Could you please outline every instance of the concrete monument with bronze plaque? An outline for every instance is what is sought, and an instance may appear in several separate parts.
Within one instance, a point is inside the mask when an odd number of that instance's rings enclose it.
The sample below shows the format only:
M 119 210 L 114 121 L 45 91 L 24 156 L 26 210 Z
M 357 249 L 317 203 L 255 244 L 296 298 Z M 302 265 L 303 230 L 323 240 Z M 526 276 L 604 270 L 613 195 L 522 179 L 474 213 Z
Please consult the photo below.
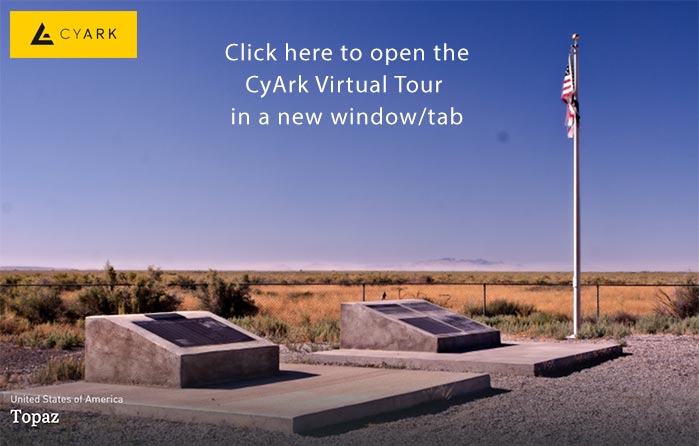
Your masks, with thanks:
M 197 387 L 243 379 L 269 376 L 279 372 L 279 347 L 211 313 L 202 311 L 183 311 L 173 313 L 136 314 L 113 316 L 93 316 L 86 318 L 85 365 L 85 378 L 88 382 L 128 384 L 173 387 Z
M 458 314 L 423 300 L 398 300 L 388 301 L 343 303 L 341 307 L 341 349 L 359 349 L 430 352 L 436 353 L 459 352 L 484 348 L 496 347 L 500 345 L 500 335 L 499 331 Z

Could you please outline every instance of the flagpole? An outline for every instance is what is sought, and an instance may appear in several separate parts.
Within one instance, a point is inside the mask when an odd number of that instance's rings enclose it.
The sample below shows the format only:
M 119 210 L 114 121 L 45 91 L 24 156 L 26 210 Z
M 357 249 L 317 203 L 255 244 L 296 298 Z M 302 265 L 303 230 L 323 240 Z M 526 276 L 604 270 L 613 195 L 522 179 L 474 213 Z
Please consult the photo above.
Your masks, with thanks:
M 574 128 L 574 178 L 573 193 L 574 197 L 573 228 L 574 243 L 573 252 L 574 259 L 573 272 L 573 333 L 571 338 L 577 338 L 579 335 L 580 323 L 581 298 L 580 291 L 581 279 L 580 275 L 581 271 L 580 230 L 580 182 L 579 159 L 579 144 L 580 140 L 579 129 L 579 116 L 578 111 L 579 103 L 579 83 L 578 44 L 579 34 L 573 34 L 572 38 L 574 42 L 572 48 L 574 59 L 574 78 L 575 98 L 577 99 L 575 123 Z

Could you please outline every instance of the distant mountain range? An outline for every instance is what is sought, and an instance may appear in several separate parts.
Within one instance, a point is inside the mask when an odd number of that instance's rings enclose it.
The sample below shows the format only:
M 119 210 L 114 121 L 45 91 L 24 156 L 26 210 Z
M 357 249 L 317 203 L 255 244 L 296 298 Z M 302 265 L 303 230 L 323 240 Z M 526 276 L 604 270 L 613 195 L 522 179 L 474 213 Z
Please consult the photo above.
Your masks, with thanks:
M 466 268 L 473 267 L 495 266 L 500 265 L 504 265 L 504 261 L 493 261 L 481 258 L 475 259 L 460 259 L 448 257 L 438 259 L 416 262 L 410 265 L 412 266 L 423 267 L 421 266 L 433 267 L 437 266 Z
M 292 262 L 280 264 L 257 265 L 242 265 L 238 267 L 226 269 L 243 270 L 249 269 L 256 270 L 285 271 L 295 271 L 299 270 L 312 271 L 437 271 L 512 271 L 521 270 L 525 267 L 520 264 L 513 264 L 498 260 L 491 260 L 479 258 L 475 259 L 467 259 L 448 257 L 405 263 L 362 263 L 356 262 L 352 263 L 330 262 Z
M 468 259 L 447 257 L 442 258 L 415 262 L 395 267 L 399 270 L 428 271 L 515 271 L 524 269 L 524 265 L 519 264 L 507 263 L 501 260 L 492 260 L 480 258 L 472 259 Z

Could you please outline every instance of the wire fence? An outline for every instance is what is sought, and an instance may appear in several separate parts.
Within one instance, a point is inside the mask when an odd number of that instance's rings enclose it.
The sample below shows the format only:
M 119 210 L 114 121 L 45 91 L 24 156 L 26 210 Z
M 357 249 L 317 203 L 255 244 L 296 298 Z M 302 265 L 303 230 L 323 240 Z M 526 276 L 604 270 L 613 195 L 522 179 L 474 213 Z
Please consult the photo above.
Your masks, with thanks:
M 481 307 L 483 316 L 487 315 L 488 303 L 498 299 L 512 299 L 524 302 L 536 303 L 537 310 L 555 312 L 565 312 L 572 307 L 572 284 L 568 282 L 452 282 L 427 281 L 363 282 L 278 282 L 251 281 L 239 284 L 250 286 L 255 299 L 261 306 L 274 307 L 277 312 L 304 297 L 314 297 L 327 300 L 334 304 L 344 301 L 391 299 L 425 298 L 441 305 L 459 309 L 466 305 Z M 658 291 L 671 292 L 671 288 L 698 286 L 690 282 L 684 283 L 582 283 L 583 312 L 599 321 L 604 306 L 605 312 L 624 312 L 632 314 L 646 314 L 652 312 Z M 59 283 L 0 283 L 0 291 L 10 288 L 35 287 L 57 287 L 67 291 L 91 287 L 129 287 L 138 285 L 134 282 Z M 209 286 L 204 282 L 163 282 L 164 286 L 194 291 Z M 629 292 L 635 289 L 639 292 Z

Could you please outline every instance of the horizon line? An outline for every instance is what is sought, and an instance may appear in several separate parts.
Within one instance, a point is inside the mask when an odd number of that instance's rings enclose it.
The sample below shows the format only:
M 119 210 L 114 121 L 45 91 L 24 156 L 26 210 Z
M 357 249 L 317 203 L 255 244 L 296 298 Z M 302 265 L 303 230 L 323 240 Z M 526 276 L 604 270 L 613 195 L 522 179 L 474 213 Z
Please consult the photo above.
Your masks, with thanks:
M 342 268 L 324 269 L 289 268 L 284 269 L 238 268 L 225 269 L 219 268 L 163 268 L 155 265 L 151 265 L 145 268 L 114 268 L 118 271 L 147 271 L 149 267 L 153 267 L 165 272 L 204 272 L 212 270 L 220 272 L 244 272 L 277 273 L 285 272 L 290 273 L 341 272 L 351 273 L 368 272 L 391 272 L 414 273 L 426 272 L 439 273 L 568 273 L 572 274 L 572 270 L 550 269 L 448 269 L 381 268 L 346 269 Z M 0 272 L 22 272 L 33 271 L 37 272 L 46 271 L 56 272 L 65 271 L 75 271 L 84 272 L 103 271 L 105 267 L 89 267 L 85 268 L 73 267 L 42 266 L 0 265 Z M 597 273 L 685 273 L 694 274 L 699 273 L 699 269 L 600 269 L 581 271 L 586 274 Z

